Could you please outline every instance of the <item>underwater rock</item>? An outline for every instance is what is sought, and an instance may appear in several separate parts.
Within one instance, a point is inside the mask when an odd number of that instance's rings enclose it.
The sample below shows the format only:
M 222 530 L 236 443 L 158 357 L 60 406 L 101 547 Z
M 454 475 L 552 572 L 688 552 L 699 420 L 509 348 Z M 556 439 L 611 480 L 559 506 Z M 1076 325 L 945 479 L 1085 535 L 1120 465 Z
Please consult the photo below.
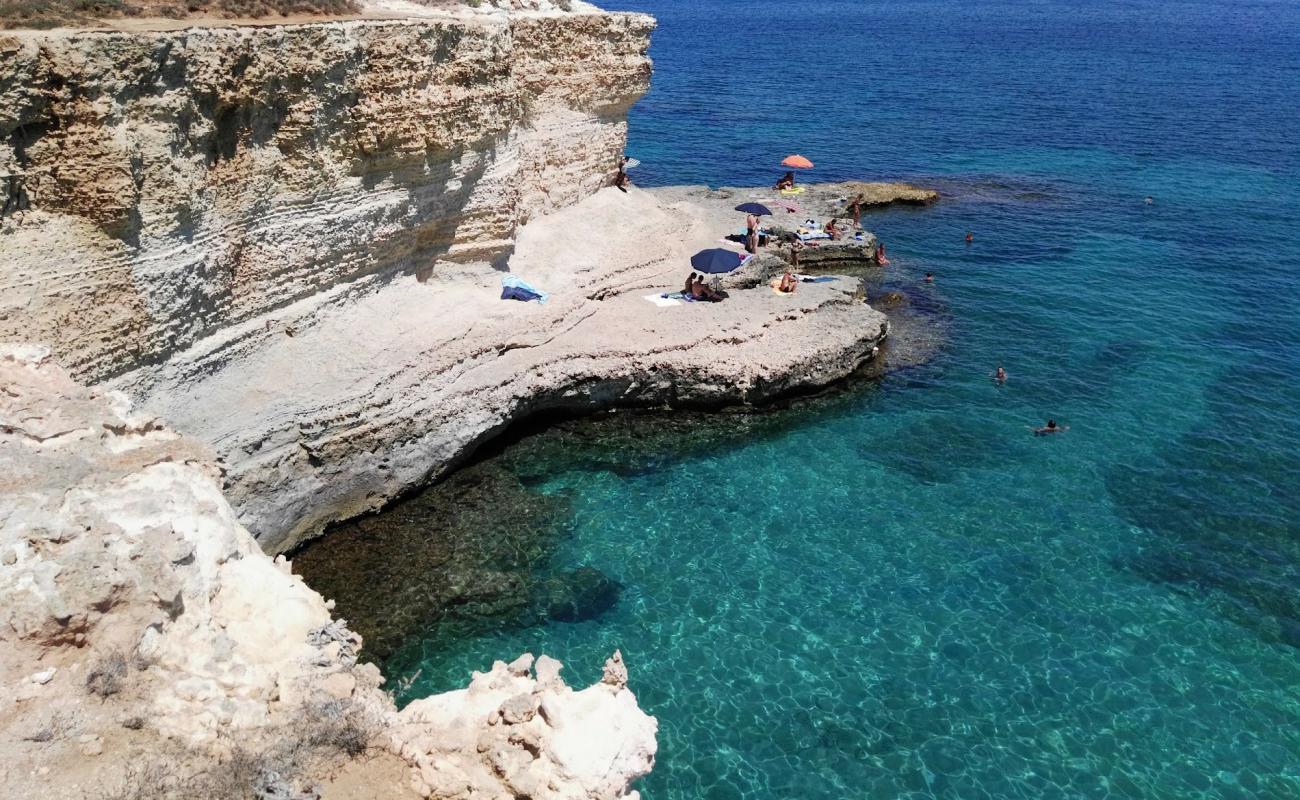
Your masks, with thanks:
M 316 590 L 335 602 L 335 612 L 346 618 L 366 642 L 366 657 L 384 662 L 408 638 L 427 634 L 440 625 L 451 625 L 466 633 L 491 627 L 534 624 L 547 616 L 534 599 L 534 586 L 568 527 L 569 507 L 564 497 L 530 492 L 512 473 L 488 461 L 465 469 L 382 512 L 340 525 L 294 554 L 294 569 Z
M 548 619 L 564 622 L 578 622 L 593 619 L 617 604 L 622 586 L 593 567 L 582 567 L 547 580 L 543 586 L 545 615 Z
M 908 296 L 899 291 L 891 291 L 878 295 L 872 299 L 872 306 L 880 310 L 893 310 L 907 306 L 909 302 Z

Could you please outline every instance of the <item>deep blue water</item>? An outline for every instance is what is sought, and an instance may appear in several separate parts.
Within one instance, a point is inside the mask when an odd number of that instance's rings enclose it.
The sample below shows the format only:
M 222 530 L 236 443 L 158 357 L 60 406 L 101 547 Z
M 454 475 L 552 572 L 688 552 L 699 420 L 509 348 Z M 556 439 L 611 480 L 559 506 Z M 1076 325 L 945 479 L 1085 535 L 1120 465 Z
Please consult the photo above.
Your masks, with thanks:
M 575 512 L 561 562 L 596 566 L 626 586 L 619 604 L 596 619 L 425 645 L 414 693 L 462 685 L 469 671 L 525 650 L 562 658 L 573 682 L 591 682 L 614 647 L 623 649 L 641 705 L 661 720 L 659 765 L 642 787 L 646 798 L 1300 798 L 1300 70 L 1300 5 L 1289 2 L 789 2 L 785 0 L 619 0 L 657 16 L 655 89 L 632 111 L 630 152 L 645 163 L 632 176 L 643 184 L 767 185 L 783 155 L 797 151 L 818 162 L 812 179 L 899 178 L 940 185 L 947 197 L 934 209 L 886 211 L 864 221 L 888 243 L 896 281 L 937 273 L 929 292 L 951 317 L 948 344 L 934 361 L 793 416 L 779 434 L 693 454 L 664 453 L 648 470 L 532 464 L 533 490 L 570 497 Z M 1053 415 L 1071 428 L 1057 438 L 1035 439 L 1027 429 Z M 1011 378 L 999 389 L 988 375 L 1001 362 Z

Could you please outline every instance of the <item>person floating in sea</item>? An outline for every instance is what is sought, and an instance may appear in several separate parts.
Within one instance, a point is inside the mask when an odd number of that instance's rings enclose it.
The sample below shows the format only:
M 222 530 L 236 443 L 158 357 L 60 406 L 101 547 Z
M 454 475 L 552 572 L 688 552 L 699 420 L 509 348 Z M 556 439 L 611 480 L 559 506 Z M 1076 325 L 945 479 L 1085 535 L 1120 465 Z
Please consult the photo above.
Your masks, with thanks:
M 1068 426 L 1059 426 L 1057 422 L 1053 419 L 1049 419 L 1044 427 L 1038 428 L 1033 431 L 1035 436 L 1044 436 L 1059 433 L 1068 430 Z
M 879 243 L 876 252 L 876 260 L 878 265 L 883 267 L 887 266 L 891 263 L 887 257 L 885 247 L 883 243 Z
M 781 191 L 793 189 L 795 185 L 795 177 L 793 171 L 787 171 L 783 177 L 775 184 L 775 189 Z
M 1144 203 L 1147 205 L 1154 205 L 1154 198 L 1151 196 L 1146 196 L 1144 199 Z
M 934 283 L 935 279 L 934 274 L 928 271 L 925 275 L 924 282 L 927 283 Z
M 1003 366 L 999 365 L 996 370 L 994 377 L 995 381 L 999 384 L 1005 384 L 1007 377 L 1007 373 Z
M 967 231 L 965 238 L 965 243 L 969 244 L 973 243 L 974 237 L 972 231 Z

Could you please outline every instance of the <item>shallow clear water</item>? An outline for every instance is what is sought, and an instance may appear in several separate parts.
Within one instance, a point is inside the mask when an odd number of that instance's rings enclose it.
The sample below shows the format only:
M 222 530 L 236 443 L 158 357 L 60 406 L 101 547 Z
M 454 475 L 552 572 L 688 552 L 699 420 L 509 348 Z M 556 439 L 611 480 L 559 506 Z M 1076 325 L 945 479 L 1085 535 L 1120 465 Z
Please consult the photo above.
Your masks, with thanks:
M 732 445 L 678 454 L 667 448 L 644 468 L 619 471 L 573 459 L 514 459 L 530 491 L 563 496 L 573 511 L 556 563 L 595 566 L 625 585 L 618 605 L 592 620 L 409 644 L 388 670 L 417 677 L 409 695 L 462 685 L 469 671 L 525 650 L 560 657 L 574 682 L 595 681 L 605 656 L 621 648 L 642 706 L 661 720 L 659 765 L 641 787 L 646 798 L 1300 797 L 1300 192 L 1300 11 L 1294 3 L 1020 3 L 631 0 L 609 4 L 657 14 L 655 90 L 633 111 L 631 152 L 645 163 L 633 176 L 643 183 L 769 183 L 779 158 L 797 150 L 819 162 L 813 178 L 898 177 L 939 185 L 948 196 L 936 208 L 877 213 L 864 221 L 887 242 L 898 281 L 936 272 L 930 291 L 952 314 L 949 346 L 931 363 L 785 417 L 783 430 Z M 1071 429 L 1056 438 L 1034 438 L 1027 429 L 1052 415 Z M 1000 362 L 1011 375 L 1003 388 L 988 377 Z

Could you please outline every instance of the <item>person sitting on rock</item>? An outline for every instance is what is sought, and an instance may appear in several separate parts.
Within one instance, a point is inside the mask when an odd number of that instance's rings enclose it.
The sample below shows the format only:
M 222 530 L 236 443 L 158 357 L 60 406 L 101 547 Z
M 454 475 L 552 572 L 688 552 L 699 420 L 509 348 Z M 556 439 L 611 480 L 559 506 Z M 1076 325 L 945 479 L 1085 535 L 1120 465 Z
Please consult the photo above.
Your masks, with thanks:
M 793 189 L 795 185 L 795 179 L 793 171 L 787 171 L 783 177 L 777 182 L 774 188 L 777 190 L 782 191 Z
M 830 237 L 832 241 L 838 240 L 842 237 L 843 233 L 838 226 L 838 219 L 833 219 L 825 226 L 825 231 Z
M 687 279 L 682 293 L 687 296 L 693 296 L 694 288 L 698 276 L 696 272 L 692 272 Z
M 798 281 L 790 270 L 787 270 L 781 278 L 777 289 L 782 293 L 794 293 L 797 289 Z
M 620 167 L 616 177 L 614 185 L 622 192 L 627 193 L 627 188 L 630 184 L 630 178 L 624 169 Z

